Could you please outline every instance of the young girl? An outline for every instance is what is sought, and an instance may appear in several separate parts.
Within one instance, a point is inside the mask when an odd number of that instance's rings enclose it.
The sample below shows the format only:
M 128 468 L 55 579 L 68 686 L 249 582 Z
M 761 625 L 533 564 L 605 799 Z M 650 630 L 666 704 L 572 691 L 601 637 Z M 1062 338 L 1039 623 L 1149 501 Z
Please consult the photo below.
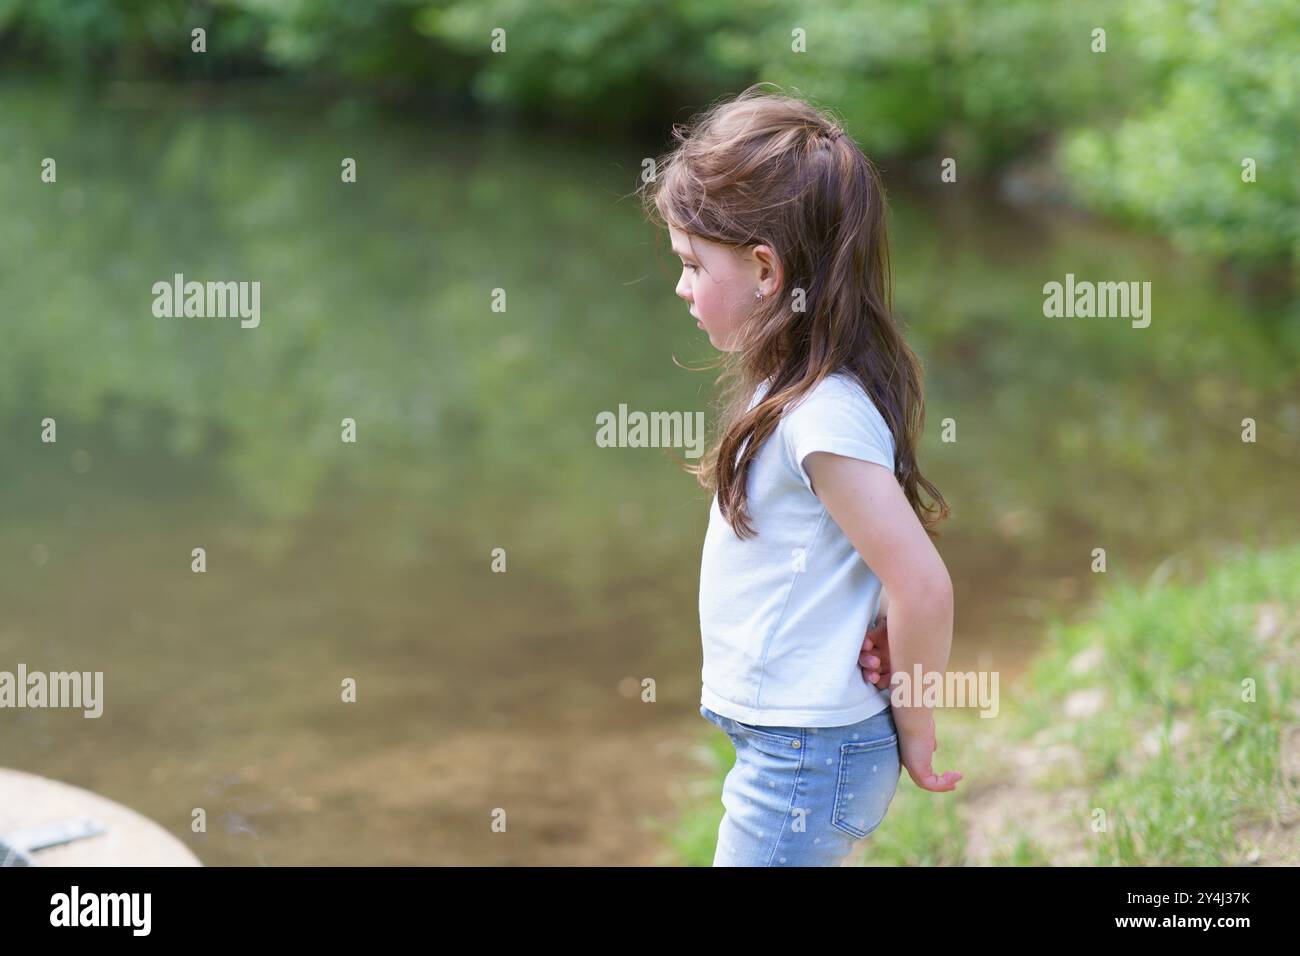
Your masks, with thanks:
M 915 702 L 891 707 L 889 690 L 868 685 L 859 668 L 864 633 L 878 610 L 882 588 L 888 592 L 888 665 L 896 673 L 943 673 L 950 651 L 953 603 L 949 574 L 931 541 L 932 527 L 950 513 L 940 494 L 919 472 L 914 454 L 924 421 L 921 369 L 891 314 L 884 192 L 872 163 L 832 119 L 795 97 L 761 92 L 758 84 L 672 131 L 677 144 L 661 161 L 643 196 L 649 215 L 667 227 L 683 269 L 676 291 L 723 358 L 729 380 L 719 441 L 692 471 L 715 492 L 703 552 L 699 598 L 703 651 L 701 714 L 729 735 L 737 754 L 722 791 L 724 811 L 713 865 L 839 865 L 882 822 L 904 766 L 918 787 L 936 792 L 954 790 L 959 772 L 934 773 L 931 762 L 936 745 L 932 710 Z M 922 488 L 937 507 L 921 505 Z

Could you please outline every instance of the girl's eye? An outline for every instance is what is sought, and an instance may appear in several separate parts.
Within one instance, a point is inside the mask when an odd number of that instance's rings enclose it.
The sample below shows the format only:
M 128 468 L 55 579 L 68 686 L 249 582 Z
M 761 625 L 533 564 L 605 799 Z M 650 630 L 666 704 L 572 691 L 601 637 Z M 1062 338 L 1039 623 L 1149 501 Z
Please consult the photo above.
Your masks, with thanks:
M 694 264 L 688 263 L 683 263 L 684 268 L 694 270 L 697 268 Z

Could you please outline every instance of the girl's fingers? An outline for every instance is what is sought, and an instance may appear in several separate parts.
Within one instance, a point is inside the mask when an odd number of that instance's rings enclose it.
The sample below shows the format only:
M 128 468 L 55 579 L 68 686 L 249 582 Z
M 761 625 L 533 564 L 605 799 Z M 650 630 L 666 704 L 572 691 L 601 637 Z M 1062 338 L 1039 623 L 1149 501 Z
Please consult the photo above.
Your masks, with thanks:
M 957 783 L 961 778 L 961 773 L 954 771 L 948 771 L 941 775 L 937 775 L 930 769 L 919 784 L 924 789 L 931 792 L 949 792 L 954 790 Z

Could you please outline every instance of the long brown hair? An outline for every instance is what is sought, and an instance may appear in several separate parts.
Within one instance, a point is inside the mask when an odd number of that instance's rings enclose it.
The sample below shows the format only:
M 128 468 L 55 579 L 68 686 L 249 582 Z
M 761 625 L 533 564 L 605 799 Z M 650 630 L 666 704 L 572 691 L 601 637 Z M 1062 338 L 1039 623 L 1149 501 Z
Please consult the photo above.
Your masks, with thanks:
M 775 250 L 783 269 L 783 289 L 758 303 L 738 331 L 737 350 L 718 359 L 725 387 L 720 402 L 720 438 L 697 465 L 685 467 L 706 487 L 717 492 L 720 512 L 740 537 L 756 536 L 747 508 L 747 471 L 762 444 L 774 431 L 784 409 L 837 370 L 857 378 L 888 424 L 895 441 L 895 475 L 928 535 L 939 536 L 935 526 L 951 512 L 939 492 L 919 471 L 914 453 L 924 424 L 923 370 L 891 313 L 891 284 L 884 189 L 875 166 L 836 120 L 795 96 L 762 92 L 760 83 L 671 129 L 676 145 L 657 160 L 655 176 L 640 188 L 650 220 L 738 250 L 760 242 Z M 746 411 L 758 384 L 771 380 L 763 399 Z M 928 506 L 921 501 L 922 488 L 935 504 Z

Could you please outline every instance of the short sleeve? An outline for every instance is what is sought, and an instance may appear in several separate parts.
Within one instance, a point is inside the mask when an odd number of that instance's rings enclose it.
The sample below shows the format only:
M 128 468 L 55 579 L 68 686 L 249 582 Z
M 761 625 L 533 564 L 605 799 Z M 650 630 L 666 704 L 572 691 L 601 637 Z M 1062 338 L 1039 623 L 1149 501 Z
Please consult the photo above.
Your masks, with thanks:
M 789 465 L 811 492 L 812 482 L 804 466 L 804 459 L 813 452 L 823 451 L 880 464 L 892 473 L 895 469 L 895 443 L 888 425 L 872 400 L 856 382 L 837 375 L 824 380 L 804 399 L 788 409 L 780 424 L 783 449 Z

